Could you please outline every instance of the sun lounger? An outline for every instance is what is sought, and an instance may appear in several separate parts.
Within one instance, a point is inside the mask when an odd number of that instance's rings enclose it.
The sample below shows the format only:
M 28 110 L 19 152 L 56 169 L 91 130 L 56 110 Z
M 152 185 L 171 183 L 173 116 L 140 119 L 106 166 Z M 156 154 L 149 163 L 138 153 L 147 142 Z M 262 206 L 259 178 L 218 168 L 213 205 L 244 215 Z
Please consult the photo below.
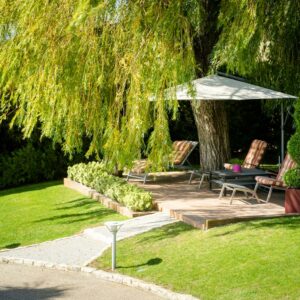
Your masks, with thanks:
M 248 152 L 242 165 L 242 168 L 247 169 L 253 169 L 258 167 L 263 157 L 267 147 L 267 142 L 261 140 L 255 139 L 251 144 L 251 145 Z M 209 180 L 209 172 L 204 172 L 193 170 L 195 171 L 191 171 L 190 179 L 189 180 L 189 184 L 190 184 L 192 180 L 194 175 L 197 175 L 202 176 L 201 177 L 199 185 L 199 189 L 200 189 L 204 180 Z M 232 164 L 226 163 L 224 165 L 225 169 L 231 170 L 232 168 Z
M 265 153 L 267 146 L 267 142 L 261 140 L 255 139 L 251 144 L 250 148 L 248 152 L 242 165 L 242 168 L 249 168 L 249 169 L 258 167 Z M 224 165 L 225 169 L 232 169 L 232 164 L 226 163 Z
M 179 168 L 183 168 L 185 164 L 191 165 L 190 164 L 188 160 L 188 159 L 190 155 L 195 148 L 198 144 L 198 142 L 192 141 L 174 141 L 173 145 L 173 149 L 172 156 L 173 157 L 172 161 L 175 167 Z M 145 159 L 141 160 L 138 160 L 134 162 L 134 166 L 129 172 L 127 176 L 127 182 L 130 178 L 134 178 L 139 179 L 143 181 L 143 183 L 146 183 L 148 174 L 147 169 L 148 165 L 148 161 Z
M 295 162 L 292 159 L 289 154 L 287 154 L 276 177 L 276 178 L 261 176 L 259 176 L 255 177 L 256 183 L 255 189 L 255 193 L 259 187 L 263 187 L 269 189 L 269 191 L 266 199 L 265 202 L 269 202 L 270 198 L 271 198 L 272 192 L 275 189 L 281 190 L 285 190 L 287 187 L 284 182 L 283 179 L 284 174 L 289 170 L 294 168 L 297 166 Z
M 232 192 L 230 204 L 232 204 L 233 198 L 237 191 L 244 192 L 246 196 L 249 194 L 255 198 L 259 203 L 259 201 L 268 203 L 271 198 L 272 193 L 273 189 L 284 190 L 287 188 L 283 180 L 283 175 L 289 170 L 296 167 L 296 163 L 292 160 L 289 154 L 287 154 L 279 171 L 275 178 L 264 176 L 256 176 L 255 178 L 256 182 L 254 190 L 249 188 L 244 185 L 238 184 L 238 182 L 227 182 L 223 184 L 219 197 L 219 200 L 223 195 L 226 190 L 231 190 Z M 263 187 L 269 189 L 268 195 L 266 200 L 259 199 L 257 195 L 257 191 L 259 187 Z

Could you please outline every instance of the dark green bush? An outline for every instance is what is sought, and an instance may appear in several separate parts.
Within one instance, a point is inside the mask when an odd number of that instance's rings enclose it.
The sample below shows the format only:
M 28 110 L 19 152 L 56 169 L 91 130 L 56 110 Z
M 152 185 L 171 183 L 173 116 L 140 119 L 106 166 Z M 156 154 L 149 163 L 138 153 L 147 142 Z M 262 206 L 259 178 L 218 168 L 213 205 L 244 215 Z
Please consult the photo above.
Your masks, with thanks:
M 295 162 L 299 165 L 300 165 L 300 127 L 295 134 L 291 137 L 288 143 L 288 151 L 291 156 Z
M 4 154 L 0 155 L 0 188 L 16 186 L 27 183 L 33 183 L 47 180 L 51 180 L 61 178 L 65 175 L 65 171 L 67 167 L 65 160 L 61 155 L 60 157 L 53 147 L 47 147 L 35 148 L 30 142 L 23 147 L 14 151 L 9 154 Z
M 134 185 L 129 184 L 123 179 L 109 174 L 106 170 L 105 164 L 101 162 L 91 162 L 86 164 L 82 163 L 78 164 L 68 168 L 68 177 L 73 180 L 81 183 L 94 189 L 100 193 L 114 200 L 135 211 L 146 211 L 152 209 L 152 198 L 151 194 Z
M 285 173 L 284 178 L 285 184 L 292 188 L 300 188 L 300 168 L 296 168 L 289 170 Z

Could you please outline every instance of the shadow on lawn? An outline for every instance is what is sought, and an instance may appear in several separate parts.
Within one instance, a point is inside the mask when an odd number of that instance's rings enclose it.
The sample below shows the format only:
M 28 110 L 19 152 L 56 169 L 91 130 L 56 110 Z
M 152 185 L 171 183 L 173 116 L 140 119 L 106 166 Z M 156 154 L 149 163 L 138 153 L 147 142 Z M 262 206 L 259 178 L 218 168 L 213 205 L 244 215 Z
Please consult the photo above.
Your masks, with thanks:
M 247 230 L 251 230 L 268 229 L 268 228 L 272 229 L 283 228 L 291 230 L 298 229 L 300 228 L 300 216 L 298 217 L 290 217 L 286 217 L 270 219 L 263 219 L 238 223 L 235 224 L 234 228 L 228 228 L 228 230 L 219 234 L 219 233 L 214 234 L 212 235 L 216 237 L 223 236 L 233 234 Z
M 22 244 L 20 243 L 14 243 L 6 245 L 5 244 L 4 249 L 13 249 L 18 247 Z
M 33 184 L 21 186 L 19 187 L 11 188 L 0 191 L 0 197 L 4 196 L 17 194 L 21 193 L 26 192 L 41 190 L 58 185 L 62 185 L 62 181 L 49 181 L 51 182 L 46 182 Z
M 119 269 L 136 268 L 144 266 L 151 266 L 160 264 L 163 260 L 161 258 L 155 257 L 157 258 L 150 259 L 145 263 L 141 264 L 126 266 L 118 266 L 118 270 Z
M 92 207 L 99 203 L 95 200 L 83 197 L 78 199 L 77 199 L 66 202 L 58 205 L 59 207 L 54 210 L 64 210 L 77 208 L 81 207 L 85 207 L 90 206 Z
M 81 213 L 79 213 L 63 214 L 47 218 L 40 219 L 33 222 L 34 223 L 40 223 L 50 221 L 61 221 L 57 223 L 65 224 L 69 224 L 79 222 L 86 220 L 97 219 L 101 218 L 103 216 L 107 217 L 111 215 L 115 215 L 115 213 L 111 210 L 103 208 L 104 209 L 98 209 L 87 212 Z
M 141 243 L 146 243 L 151 242 L 173 238 L 181 234 L 182 233 L 187 232 L 193 230 L 198 230 L 191 226 L 182 222 L 174 222 L 176 223 L 169 224 L 157 229 L 155 229 L 149 232 L 146 236 L 142 237 L 139 241 Z

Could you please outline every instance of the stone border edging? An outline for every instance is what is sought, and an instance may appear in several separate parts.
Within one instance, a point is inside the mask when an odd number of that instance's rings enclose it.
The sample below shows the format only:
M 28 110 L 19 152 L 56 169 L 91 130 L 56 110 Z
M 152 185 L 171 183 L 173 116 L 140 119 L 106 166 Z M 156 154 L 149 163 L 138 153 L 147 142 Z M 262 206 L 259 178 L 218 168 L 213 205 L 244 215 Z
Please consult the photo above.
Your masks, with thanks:
M 72 189 L 86 196 L 98 201 L 99 202 L 103 205 L 113 210 L 114 210 L 123 215 L 132 218 L 147 215 L 155 213 L 155 211 L 135 212 L 115 201 L 104 195 L 99 193 L 95 190 L 75 181 L 72 180 L 68 178 L 64 178 L 64 186 L 68 188 Z
M 154 284 L 148 283 L 139 279 L 134 278 L 129 276 L 116 273 L 112 273 L 90 267 L 73 266 L 69 266 L 65 264 L 56 264 L 48 262 L 28 259 L 17 258 L 11 257 L 7 258 L 3 257 L 0 257 L 0 263 L 13 264 L 19 264 L 23 265 L 39 267 L 56 270 L 62 271 L 79 272 L 90 274 L 95 277 L 104 280 L 132 287 L 138 288 L 142 290 L 146 291 L 166 299 L 175 300 L 199 300 L 199 298 L 194 297 L 190 295 L 177 293 L 164 288 Z

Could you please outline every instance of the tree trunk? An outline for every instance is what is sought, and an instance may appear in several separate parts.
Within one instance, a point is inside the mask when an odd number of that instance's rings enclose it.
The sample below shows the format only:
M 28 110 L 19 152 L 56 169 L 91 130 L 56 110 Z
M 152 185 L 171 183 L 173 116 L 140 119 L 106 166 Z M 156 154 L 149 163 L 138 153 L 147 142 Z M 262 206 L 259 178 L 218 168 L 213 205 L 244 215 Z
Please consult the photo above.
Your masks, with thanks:
M 228 124 L 227 115 L 224 101 L 192 101 L 192 107 L 195 121 L 197 128 L 200 150 L 200 169 L 204 171 L 214 170 L 222 168 L 224 162 L 228 162 L 230 155 L 230 150 Z M 219 37 L 220 31 L 217 26 L 218 15 L 220 10 L 220 0 L 201 0 L 206 15 L 202 24 L 205 29 L 205 31 L 194 37 L 193 46 L 198 67 L 197 77 L 204 77 L 209 73 L 210 65 L 210 58 L 213 48 Z
M 204 171 L 215 170 L 222 168 L 224 162 L 227 162 L 230 157 L 230 148 L 227 115 L 224 101 L 192 101 L 192 108 L 197 128 L 200 150 L 200 169 Z

